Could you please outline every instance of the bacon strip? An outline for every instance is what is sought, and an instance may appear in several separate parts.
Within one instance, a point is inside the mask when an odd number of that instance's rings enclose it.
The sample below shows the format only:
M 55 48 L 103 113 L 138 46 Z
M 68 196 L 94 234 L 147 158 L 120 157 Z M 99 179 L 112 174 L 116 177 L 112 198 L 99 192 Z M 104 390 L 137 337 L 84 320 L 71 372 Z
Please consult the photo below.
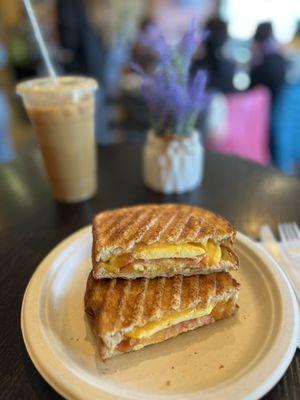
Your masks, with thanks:
M 147 338 L 139 339 L 125 339 L 120 342 L 117 347 L 118 351 L 123 352 L 128 352 L 132 350 L 137 346 L 144 346 L 152 344 L 161 342 L 170 338 L 177 336 L 182 333 L 192 330 L 198 327 L 212 323 L 214 320 L 211 315 L 206 315 L 208 316 L 204 316 L 179 323 L 162 330 L 151 336 Z
M 158 264 L 161 266 L 164 264 L 172 262 L 172 263 L 176 261 L 177 263 L 186 264 L 187 264 L 187 266 L 198 264 L 200 267 L 201 263 L 203 265 L 207 265 L 207 262 L 205 262 L 205 256 L 201 257 L 203 258 L 198 257 L 190 258 L 173 258 L 165 259 L 167 258 L 155 259 L 134 259 L 130 262 L 125 265 L 121 266 L 122 272 L 128 272 L 134 270 L 134 265 L 143 264 Z M 203 263 L 200 261 L 204 261 Z

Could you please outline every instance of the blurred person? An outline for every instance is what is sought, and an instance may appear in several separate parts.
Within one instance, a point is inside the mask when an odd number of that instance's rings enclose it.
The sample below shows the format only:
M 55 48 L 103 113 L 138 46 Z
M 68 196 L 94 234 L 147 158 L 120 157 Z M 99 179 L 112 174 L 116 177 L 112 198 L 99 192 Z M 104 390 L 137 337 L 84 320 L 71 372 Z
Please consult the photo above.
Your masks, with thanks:
M 263 85 L 269 89 L 271 94 L 272 106 L 271 114 L 274 114 L 274 106 L 282 89 L 284 86 L 288 63 L 284 57 L 280 45 L 274 36 L 273 29 L 271 22 L 263 22 L 258 25 L 255 34 L 254 34 L 252 47 L 253 55 L 252 64 L 250 73 L 251 87 L 254 87 L 258 85 Z M 275 147 L 274 124 L 270 123 L 270 149 L 273 161 L 275 158 Z M 269 119 L 273 119 L 271 115 Z
M 298 21 L 296 27 L 294 36 L 290 42 L 286 45 L 284 49 L 286 57 L 288 61 L 287 78 L 287 82 L 292 84 L 300 82 L 300 21 Z
M 133 1 L 120 2 L 119 0 L 58 0 L 58 23 L 60 39 L 68 59 L 64 66 L 67 74 L 82 74 L 94 77 L 101 84 L 97 94 L 98 105 L 96 115 L 96 128 L 98 143 L 107 144 L 113 141 L 112 134 L 107 132 L 108 118 L 114 119 L 114 101 L 118 94 L 120 77 L 124 65 L 129 58 L 128 43 L 133 32 L 134 18 L 143 3 L 137 3 Z
M 263 22 L 258 25 L 255 33 L 253 39 L 252 49 L 253 53 L 252 65 L 250 71 L 251 87 L 253 87 L 260 84 L 268 87 L 271 92 L 273 101 L 285 82 L 285 78 L 287 67 L 287 62 L 282 54 L 280 46 L 274 35 L 271 22 Z
M 283 86 L 274 105 L 272 120 L 274 159 L 276 166 L 288 174 L 297 174 L 300 178 L 300 116 L 299 112 L 300 102 L 300 21 L 297 22 L 294 36 L 290 42 L 285 46 L 284 51 L 286 57 L 288 61 L 287 75 L 286 76 L 287 84 Z
M 1 72 L 6 66 L 8 57 L 7 56 L 7 52 L 5 46 L 0 42 L 0 163 L 11 162 L 15 154 L 12 142 L 11 134 L 10 113 L 10 108 L 8 100 L 5 92 L 2 88 L 4 85 L 1 84 L 2 75 Z
M 272 122 L 273 143 L 274 157 L 275 165 L 287 174 L 298 174 L 300 178 L 300 121 L 300 82 L 296 83 L 286 84 L 280 92 L 273 109 Z
M 104 62 L 106 53 L 106 49 L 102 38 L 90 25 L 87 18 L 86 3 L 84 0 L 57 0 L 57 13 L 59 38 L 61 45 L 67 56 L 63 65 L 64 69 L 67 74 L 80 74 L 92 76 L 103 84 L 103 80 Z
M 19 25 L 16 25 L 9 33 L 7 42 L 10 62 L 10 66 L 13 72 L 16 82 L 21 81 L 33 76 L 35 76 L 37 68 L 37 53 L 35 43 L 33 44 L 31 30 L 30 26 L 27 19 L 23 18 Z
M 193 77 L 198 69 L 207 69 L 208 77 L 207 88 L 215 91 L 225 93 L 233 92 L 235 90 L 233 84 L 233 78 L 235 70 L 235 65 L 234 61 L 227 59 L 225 56 L 224 48 L 229 38 L 228 34 L 227 25 L 224 21 L 219 18 L 215 17 L 207 21 L 204 32 L 207 32 L 207 37 L 203 46 L 203 54 L 198 55 L 192 62 L 191 71 L 191 76 Z
M 67 56 L 64 63 L 63 67 L 66 74 L 75 75 L 86 75 L 95 78 L 100 84 L 100 88 L 96 94 L 96 137 L 98 143 L 104 144 L 109 141 L 107 127 L 107 117 L 104 74 L 105 72 L 105 63 L 107 50 L 103 38 L 93 28 L 90 24 L 87 17 L 87 2 L 83 0 L 57 0 L 57 19 L 59 39 L 64 52 Z

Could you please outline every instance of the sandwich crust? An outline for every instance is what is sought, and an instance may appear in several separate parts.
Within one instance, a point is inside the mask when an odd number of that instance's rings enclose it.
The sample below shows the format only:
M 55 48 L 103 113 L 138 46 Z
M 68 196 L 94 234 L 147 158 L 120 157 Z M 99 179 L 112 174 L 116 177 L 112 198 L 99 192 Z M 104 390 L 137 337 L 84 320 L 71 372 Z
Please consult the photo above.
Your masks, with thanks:
M 236 308 L 236 302 L 240 286 L 226 271 L 207 275 L 177 276 L 167 279 L 162 277 L 149 280 L 144 278 L 134 280 L 110 279 L 95 280 L 91 273 L 88 278 L 85 299 L 85 310 L 88 315 L 93 330 L 100 343 L 100 350 L 102 358 L 108 358 L 120 352 L 136 350 L 150 344 L 165 340 L 187 331 L 232 314 Z M 231 302 L 230 312 L 220 311 L 217 317 L 212 310 L 209 316 L 193 319 L 194 323 L 180 324 L 176 327 L 172 326 L 165 330 L 153 335 L 149 338 L 138 342 L 130 341 L 126 349 L 122 349 L 122 343 L 128 339 L 127 334 L 137 327 L 143 327 L 149 322 L 158 320 L 175 312 L 197 309 L 206 309 L 212 304 L 224 304 Z
M 102 264 L 114 256 L 129 253 L 137 246 L 151 246 L 159 244 L 172 245 L 180 245 L 192 243 L 197 244 L 206 244 L 209 239 L 217 243 L 224 242 L 231 247 L 235 239 L 236 231 L 223 217 L 205 209 L 183 204 L 152 204 L 150 205 L 142 205 L 105 211 L 96 215 L 93 221 L 93 244 L 92 257 L 94 274 L 95 278 L 122 276 L 126 278 L 135 278 L 139 276 L 154 277 L 141 273 L 115 273 L 106 271 Z M 160 274 L 160 276 L 171 276 L 178 272 L 170 272 Z M 232 269 L 239 263 L 233 263 Z

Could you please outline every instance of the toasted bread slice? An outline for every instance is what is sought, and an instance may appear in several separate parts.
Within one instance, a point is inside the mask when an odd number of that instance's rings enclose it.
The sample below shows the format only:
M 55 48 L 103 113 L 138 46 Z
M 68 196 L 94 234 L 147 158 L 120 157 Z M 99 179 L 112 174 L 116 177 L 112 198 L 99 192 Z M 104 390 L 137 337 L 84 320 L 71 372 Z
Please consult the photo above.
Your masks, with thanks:
M 226 271 L 207 275 L 179 276 L 168 278 L 161 277 L 150 280 L 143 278 L 133 280 L 113 279 L 95 280 L 91 273 L 88 279 L 85 297 L 85 309 L 94 332 L 100 343 L 100 352 L 103 359 L 109 358 L 117 354 L 140 349 L 150 344 L 160 342 L 201 326 L 211 323 L 218 319 L 224 318 L 234 313 L 237 307 L 237 299 L 240 285 Z
M 153 278 L 159 276 L 169 277 L 179 274 L 187 275 L 202 274 L 233 269 L 237 269 L 239 264 L 238 258 L 233 249 L 236 231 L 225 219 L 207 210 L 182 204 L 163 204 L 161 205 L 143 205 L 106 211 L 96 215 L 93 221 L 93 249 L 92 253 L 93 271 L 95 279 L 120 277 L 131 279 L 142 277 Z

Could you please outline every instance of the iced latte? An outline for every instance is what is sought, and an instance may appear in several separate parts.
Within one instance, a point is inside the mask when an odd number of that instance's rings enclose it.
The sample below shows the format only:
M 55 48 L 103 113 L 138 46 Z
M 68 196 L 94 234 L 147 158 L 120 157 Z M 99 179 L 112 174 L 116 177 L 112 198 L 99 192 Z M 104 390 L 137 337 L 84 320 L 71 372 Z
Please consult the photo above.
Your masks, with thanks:
M 21 83 L 17 87 L 17 93 L 22 96 L 25 106 L 39 143 L 50 182 L 54 198 L 61 201 L 70 202 L 75 202 L 87 199 L 94 195 L 97 188 L 95 132 L 94 118 L 95 106 L 94 94 L 98 83 L 92 79 L 80 77 L 61 77 L 54 80 L 50 78 L 35 79 Z

